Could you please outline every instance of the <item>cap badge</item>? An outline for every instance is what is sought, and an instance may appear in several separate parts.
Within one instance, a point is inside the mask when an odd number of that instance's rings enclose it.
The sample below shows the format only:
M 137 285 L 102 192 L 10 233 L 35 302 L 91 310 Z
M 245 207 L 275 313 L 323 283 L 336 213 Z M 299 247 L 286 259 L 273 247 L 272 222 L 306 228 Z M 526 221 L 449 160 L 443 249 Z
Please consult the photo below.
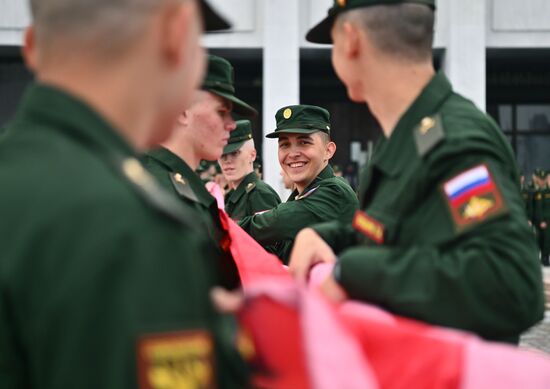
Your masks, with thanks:
M 283 117 L 288 120 L 292 115 L 292 110 L 290 108 L 286 108 L 283 113 Z
M 346 0 L 337 0 L 338 5 L 341 7 L 345 7 L 346 3 Z
M 429 117 L 426 117 L 422 119 L 421 124 L 419 130 L 422 135 L 425 135 L 430 129 L 434 127 L 435 123 L 435 121 L 433 118 Z

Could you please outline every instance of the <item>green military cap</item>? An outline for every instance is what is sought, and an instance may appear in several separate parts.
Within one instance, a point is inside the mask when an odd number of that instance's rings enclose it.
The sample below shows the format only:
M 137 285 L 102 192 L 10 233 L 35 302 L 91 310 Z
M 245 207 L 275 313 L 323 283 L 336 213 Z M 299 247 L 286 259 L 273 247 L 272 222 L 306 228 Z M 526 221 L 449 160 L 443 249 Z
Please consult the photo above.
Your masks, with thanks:
M 200 5 L 203 21 L 205 31 L 219 31 L 228 29 L 232 26 L 210 6 L 206 0 L 201 0 Z
M 331 32 L 332 27 L 337 16 L 341 13 L 352 9 L 377 5 L 391 5 L 405 3 L 411 3 L 424 4 L 434 9 L 436 0 L 334 0 L 334 5 L 329 9 L 328 14 L 324 19 L 308 31 L 306 36 L 306 40 L 315 43 L 332 43 Z
M 274 132 L 266 135 L 267 138 L 278 138 L 281 133 L 295 133 L 308 134 L 320 131 L 330 135 L 330 113 L 325 109 L 317 106 L 307 105 L 294 105 L 281 108 L 276 114 L 275 116 L 277 127 Z
M 224 147 L 223 154 L 231 153 L 241 148 L 244 143 L 252 138 L 252 128 L 250 120 L 240 120 L 236 122 L 236 129 L 231 132 L 228 144 Z
M 230 62 L 223 58 L 213 55 L 208 55 L 208 66 L 207 73 L 203 82 L 202 89 L 208 91 L 232 102 L 233 104 L 233 111 L 245 117 L 252 117 L 257 115 L 257 111 L 249 105 L 235 96 L 234 77 L 234 70 Z

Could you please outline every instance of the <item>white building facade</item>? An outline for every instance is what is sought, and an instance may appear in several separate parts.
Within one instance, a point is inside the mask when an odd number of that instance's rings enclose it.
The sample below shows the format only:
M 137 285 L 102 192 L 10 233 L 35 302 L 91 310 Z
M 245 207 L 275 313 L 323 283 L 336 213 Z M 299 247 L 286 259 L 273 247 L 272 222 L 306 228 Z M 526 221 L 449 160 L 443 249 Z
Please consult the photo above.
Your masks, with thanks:
M 482 109 L 486 109 L 499 123 L 509 138 L 516 151 L 520 168 L 528 174 L 536 167 L 550 168 L 550 0 L 438 0 L 435 42 L 436 65 L 446 73 L 457 91 L 471 99 Z M 330 46 L 309 44 L 304 38 L 306 31 L 324 17 L 333 0 L 209 0 L 234 23 L 234 32 L 207 35 L 203 43 L 214 52 L 225 56 L 236 65 L 237 93 L 239 93 L 239 74 L 243 79 L 243 91 L 262 113 L 261 122 L 256 123 L 256 138 L 263 157 L 264 179 L 282 193 L 277 156 L 277 143 L 262 136 L 274 129 L 274 115 L 278 108 L 288 104 L 324 102 L 340 125 L 335 127 L 342 137 L 336 137 L 339 148 L 339 163 L 363 162 L 371 144 L 360 134 L 362 120 L 356 119 L 368 114 L 357 112 L 344 97 L 342 87 L 330 72 Z M 17 49 L 21 44 L 23 30 L 30 20 L 25 0 L 0 0 L 0 105 L 9 106 L 0 112 L 0 126 L 7 120 L 14 103 L 12 98 L 25 82 L 13 80 L 19 76 L 26 78 Z

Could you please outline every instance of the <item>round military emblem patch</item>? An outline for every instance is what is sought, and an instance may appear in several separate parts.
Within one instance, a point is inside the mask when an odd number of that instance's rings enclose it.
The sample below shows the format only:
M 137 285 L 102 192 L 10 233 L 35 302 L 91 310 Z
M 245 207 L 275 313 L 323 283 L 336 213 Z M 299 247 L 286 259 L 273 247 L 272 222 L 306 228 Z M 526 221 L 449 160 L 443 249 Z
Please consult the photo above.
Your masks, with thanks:
M 286 108 L 288 109 L 285 109 L 283 113 L 283 117 L 286 119 L 289 119 L 292 115 L 292 110 L 290 108 Z

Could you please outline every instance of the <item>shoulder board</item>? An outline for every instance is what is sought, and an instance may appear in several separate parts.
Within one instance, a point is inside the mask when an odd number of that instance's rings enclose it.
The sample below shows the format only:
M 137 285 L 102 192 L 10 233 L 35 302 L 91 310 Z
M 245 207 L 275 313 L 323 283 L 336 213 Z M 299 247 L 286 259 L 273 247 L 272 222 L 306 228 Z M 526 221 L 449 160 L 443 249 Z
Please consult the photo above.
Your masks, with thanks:
M 176 173 L 170 172 L 170 177 L 173 185 L 178 194 L 191 200 L 195 202 L 199 201 L 196 195 L 187 181 L 183 177 L 180 173 Z
M 151 206 L 167 216 L 180 223 L 192 228 L 194 224 L 191 216 L 174 197 L 163 190 L 157 183 L 154 177 L 148 173 L 138 160 L 134 158 L 126 158 L 119 161 L 115 161 L 115 166 L 130 183 L 143 200 L 144 200 Z
M 419 156 L 423 157 L 445 138 L 445 134 L 440 115 L 430 116 L 424 117 L 421 121 L 415 128 L 413 132 L 417 150 Z
M 249 183 L 248 185 L 247 183 L 246 189 L 245 187 L 246 193 L 250 193 L 256 186 L 256 183 Z
M 313 188 L 301 195 L 296 196 L 295 199 L 296 200 L 300 200 L 305 198 L 309 196 L 316 191 L 319 187 L 320 186 L 317 186 Z

